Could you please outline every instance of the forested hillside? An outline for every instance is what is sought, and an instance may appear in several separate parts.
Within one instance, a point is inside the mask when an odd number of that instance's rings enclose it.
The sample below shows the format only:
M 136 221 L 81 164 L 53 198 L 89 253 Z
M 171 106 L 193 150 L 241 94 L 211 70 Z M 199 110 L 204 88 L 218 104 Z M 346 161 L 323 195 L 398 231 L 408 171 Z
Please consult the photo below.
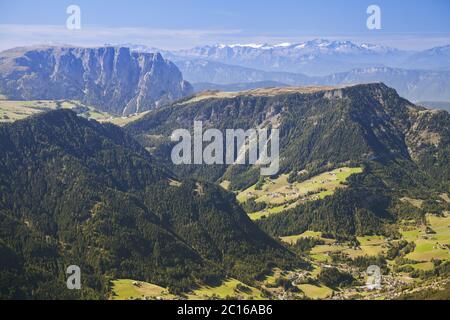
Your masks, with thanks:
M 439 199 L 438 194 L 448 192 L 450 177 L 448 169 L 450 115 L 444 111 L 432 111 L 416 106 L 399 96 L 396 91 L 382 84 L 369 84 L 345 87 L 311 88 L 263 89 L 231 94 L 217 93 L 204 93 L 154 112 L 127 126 L 126 130 L 132 134 L 156 156 L 170 163 L 170 145 L 169 136 L 174 129 L 181 128 L 192 129 L 194 120 L 203 120 L 204 126 L 221 129 L 238 128 L 276 127 L 280 129 L 280 174 L 289 174 L 289 181 L 302 181 L 321 173 L 344 166 L 364 168 L 362 174 L 351 177 L 345 188 L 322 200 L 304 204 L 282 214 L 272 216 L 258 223 L 272 235 L 281 236 L 301 233 L 310 228 L 337 236 L 350 237 L 357 235 L 379 233 L 395 236 L 395 222 L 403 218 L 404 204 L 398 200 L 408 195 L 426 199 Z M 172 169 L 180 175 L 215 182 L 227 181 L 231 190 L 242 190 L 261 181 L 258 168 L 254 166 L 173 166 Z M 421 220 L 425 212 L 416 213 L 415 218 Z
M 178 179 L 126 133 L 114 126 L 80 118 L 72 111 L 58 110 L 0 126 L 0 195 L 0 234 L 1 268 L 0 285 L 2 298 L 107 298 L 111 279 L 128 278 L 151 282 L 168 288 L 173 292 L 183 292 L 201 284 L 214 284 L 230 276 L 249 282 L 276 266 L 305 266 L 300 259 L 261 231 L 237 204 L 232 194 L 209 183 Z M 68 265 L 77 265 L 81 267 L 83 286 L 80 292 L 66 290 L 65 271 Z

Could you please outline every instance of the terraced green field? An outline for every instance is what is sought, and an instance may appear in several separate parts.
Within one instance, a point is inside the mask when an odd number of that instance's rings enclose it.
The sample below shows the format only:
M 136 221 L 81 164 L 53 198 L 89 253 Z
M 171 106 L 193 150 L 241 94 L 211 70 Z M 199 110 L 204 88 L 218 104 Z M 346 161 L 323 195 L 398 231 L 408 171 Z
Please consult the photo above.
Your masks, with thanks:
M 431 215 L 427 215 L 426 219 L 429 227 L 436 233 L 434 234 L 427 234 L 424 227 L 406 231 L 402 231 L 402 234 L 405 239 L 409 241 L 413 241 L 416 245 L 415 250 L 407 255 L 405 258 L 420 262 L 428 262 L 433 259 L 437 259 L 450 261 L 450 216 L 448 213 L 441 217 Z
M 298 286 L 300 290 L 302 290 L 308 298 L 313 299 L 324 299 L 329 297 L 332 295 L 333 291 L 329 288 L 325 286 L 317 286 L 309 284 L 303 284 Z
M 257 203 L 264 203 L 269 207 L 264 210 L 249 214 L 251 220 L 258 220 L 273 214 L 277 214 L 293 208 L 305 202 L 322 199 L 333 194 L 336 189 L 344 187 L 343 183 L 353 174 L 361 173 L 363 168 L 353 168 L 345 167 L 326 172 L 302 182 L 290 183 L 288 181 L 289 174 L 282 175 L 276 179 L 271 179 L 267 178 L 261 188 L 257 189 L 255 185 L 237 194 L 237 199 L 241 204 L 252 198 Z
M 347 254 L 349 257 L 354 258 L 360 256 L 376 256 L 386 252 L 388 243 L 387 239 L 381 236 L 374 236 L 356 237 L 360 243 L 360 248 L 354 248 L 345 243 L 339 244 L 335 240 L 323 238 L 321 232 L 306 231 L 303 234 L 290 236 L 279 238 L 284 242 L 292 245 L 296 243 L 298 239 L 308 237 L 321 239 L 326 244 L 315 246 L 311 251 L 311 257 L 317 261 L 324 262 L 328 260 L 328 254 L 339 252 Z
M 161 299 L 170 300 L 175 298 L 175 296 L 168 293 L 167 289 L 156 285 L 144 282 L 140 282 L 128 279 L 121 279 L 112 281 L 112 293 L 113 291 L 112 300 L 132 300 L 149 298 L 150 299 Z
M 48 110 L 54 109 L 54 107 L 49 103 L 38 101 L 33 102 L 27 101 L 9 101 L 0 99 L 0 122 L 12 122 L 18 120 L 23 119 L 34 114 L 42 112 Z
M 405 266 L 409 266 L 416 270 L 429 271 L 433 270 L 434 268 L 434 264 L 431 262 L 422 262 L 424 263 L 410 264 L 403 265 L 405 268 Z
M 98 120 L 101 122 L 107 122 L 112 123 L 118 126 L 122 127 L 128 124 L 145 116 L 149 112 L 144 112 L 137 114 L 128 116 L 126 117 L 118 117 L 116 116 L 106 119 Z
M 169 293 L 167 289 L 153 284 L 144 282 L 127 279 L 112 280 L 112 300 L 141 300 L 145 299 L 156 300 L 172 300 L 178 298 L 180 298 Z M 212 287 L 204 286 L 197 289 L 186 295 L 185 298 L 192 300 L 201 300 L 213 298 L 221 299 L 225 299 L 229 297 L 234 297 L 243 300 L 249 300 L 251 299 L 262 300 L 263 298 L 261 291 L 256 288 L 248 286 L 235 279 L 229 279 L 217 287 Z
M 415 270 L 424 271 L 430 271 L 434 269 L 433 259 L 438 259 L 442 261 L 450 261 L 450 214 L 444 212 L 442 216 L 430 215 L 426 215 L 427 226 L 432 229 L 435 233 L 426 233 L 426 226 L 409 226 L 401 229 L 402 238 L 409 242 L 414 242 L 416 246 L 413 251 L 405 255 L 403 261 L 410 261 L 410 263 L 402 264 L 401 267 L 409 267 Z M 331 264 L 331 253 L 341 253 L 353 259 L 357 257 L 386 255 L 388 249 L 398 241 L 386 238 L 382 236 L 372 236 L 356 237 L 360 244 L 357 248 L 347 243 L 340 243 L 330 239 L 323 239 L 320 232 L 308 231 L 302 234 L 279 238 L 284 242 L 288 244 L 295 244 L 298 239 L 308 237 L 318 238 L 324 240 L 325 244 L 315 246 L 309 253 L 309 257 L 313 263 L 319 264 Z M 396 267 L 396 260 L 388 261 L 390 268 Z M 405 272 L 403 281 L 412 280 Z
M 279 238 L 284 242 L 293 245 L 300 239 L 303 238 L 317 238 L 324 239 L 322 238 L 322 234 L 321 232 L 307 231 L 299 235 L 296 235 L 283 237 Z
M 201 300 L 215 297 L 220 299 L 224 299 L 228 297 L 234 297 L 240 300 L 250 300 L 248 299 L 262 300 L 263 298 L 262 294 L 260 290 L 256 288 L 248 286 L 239 281 L 235 279 L 229 279 L 220 286 L 216 287 L 203 287 L 199 289 L 195 290 L 190 294 L 187 295 L 190 300 Z M 239 285 L 246 289 L 243 290 L 239 289 Z
M 77 101 L 65 100 L 56 101 L 54 100 L 41 100 L 21 101 L 5 100 L 0 98 L 0 123 L 7 123 L 12 122 L 26 118 L 32 115 L 47 111 L 59 109 L 60 108 L 73 110 L 83 117 L 96 120 L 100 122 L 110 122 L 119 126 L 123 126 L 146 115 L 148 112 L 141 113 L 136 115 L 132 115 L 125 117 L 121 117 L 110 114 L 109 113 L 100 111 L 90 106 L 84 105 Z
M 99 111 L 94 108 L 84 105 L 76 101 L 64 100 L 57 101 L 51 100 L 40 100 L 24 101 L 2 100 L 0 98 L 0 122 L 11 122 L 25 118 L 35 114 L 51 110 L 62 109 L 67 109 L 78 110 L 79 113 L 89 118 L 101 121 L 111 119 L 114 117 L 107 113 Z

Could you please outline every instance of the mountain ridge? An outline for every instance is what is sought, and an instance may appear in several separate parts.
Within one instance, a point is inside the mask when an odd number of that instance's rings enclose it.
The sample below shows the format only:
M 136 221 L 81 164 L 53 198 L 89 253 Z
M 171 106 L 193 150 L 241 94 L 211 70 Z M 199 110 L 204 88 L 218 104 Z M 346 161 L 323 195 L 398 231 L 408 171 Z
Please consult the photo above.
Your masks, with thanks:
M 131 52 L 129 48 L 102 47 L 94 48 L 64 47 L 27 47 L 11 49 L 0 53 L 0 93 L 11 99 L 24 100 L 31 100 L 35 99 L 50 100 L 67 99 L 78 100 L 84 103 L 115 114 L 126 115 L 149 110 L 192 93 L 192 88 L 189 83 L 183 80 L 181 73 L 173 63 L 165 59 L 159 54 Z
M 399 216 L 391 206 L 405 196 L 418 193 L 423 195 L 432 192 L 444 192 L 450 180 L 450 173 L 447 167 L 450 136 L 448 129 L 450 117 L 446 111 L 432 111 L 419 107 L 400 97 L 396 91 L 381 83 L 339 87 L 295 88 L 279 88 L 259 89 L 226 95 L 220 92 L 203 93 L 176 103 L 173 107 L 156 111 L 127 126 L 126 130 L 145 146 L 153 150 L 154 155 L 170 164 L 170 158 L 166 152 L 172 144 L 168 138 L 173 130 L 180 127 L 191 129 L 194 121 L 203 121 L 204 125 L 221 130 L 240 128 L 244 130 L 264 125 L 270 128 L 275 122 L 280 130 L 280 174 L 289 175 L 289 181 L 298 181 L 344 166 L 361 166 L 364 172 L 351 179 L 346 189 L 337 191 L 335 195 L 316 202 L 306 203 L 284 213 L 276 214 L 258 222 L 266 231 L 278 237 L 298 234 L 311 229 L 339 236 L 350 236 L 378 233 L 394 236 L 390 226 Z M 172 166 L 172 170 L 181 176 L 216 182 L 227 181 L 230 189 L 237 191 L 257 185 L 261 178 L 256 167 L 248 166 L 196 166 L 182 167 Z M 361 214 L 368 222 L 367 226 L 360 224 Z M 156 141 L 151 138 L 156 135 L 160 138 Z M 298 172 L 308 172 L 300 176 Z
M 319 77 L 313 77 L 299 74 L 284 72 L 270 72 L 202 60 L 191 60 L 187 61 L 175 60 L 175 62 L 183 73 L 194 85 L 203 83 L 208 85 L 200 85 L 201 88 L 205 87 L 214 90 L 234 88 L 232 91 L 237 91 L 244 85 L 256 87 L 267 87 L 264 81 L 271 81 L 292 86 L 333 85 L 355 84 L 373 82 L 383 82 L 394 88 L 404 97 L 413 101 L 431 101 L 435 100 L 450 101 L 450 72 L 427 70 L 394 68 L 382 66 L 360 68 Z
M 291 44 L 286 43 L 282 45 L 275 46 L 254 44 L 250 45 L 217 45 L 198 47 L 192 49 L 175 51 L 165 51 L 165 55 L 175 60 L 185 58 L 191 58 L 202 59 L 268 71 L 277 71 L 303 73 L 312 76 L 321 76 L 333 73 L 340 72 L 370 64 L 385 64 L 389 62 L 401 61 L 410 55 L 408 52 L 376 45 L 364 44 L 360 45 L 349 41 L 332 41 L 324 39 L 317 39 L 299 43 Z

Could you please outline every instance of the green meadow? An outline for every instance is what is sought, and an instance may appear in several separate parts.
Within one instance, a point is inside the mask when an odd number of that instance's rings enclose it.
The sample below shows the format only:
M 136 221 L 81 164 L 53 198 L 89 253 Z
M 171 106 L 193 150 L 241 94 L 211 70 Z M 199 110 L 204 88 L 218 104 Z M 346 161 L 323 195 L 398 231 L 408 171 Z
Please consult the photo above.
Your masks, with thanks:
M 269 215 L 281 213 L 308 201 L 312 201 L 322 199 L 333 194 L 336 189 L 344 187 L 346 180 L 353 174 L 361 173 L 363 168 L 354 168 L 344 167 L 323 173 L 302 182 L 289 183 L 287 174 L 282 175 L 275 179 L 266 178 L 263 184 L 259 189 L 256 184 L 237 194 L 237 199 L 241 204 L 252 198 L 257 203 L 265 203 L 267 208 L 258 212 L 248 214 L 252 220 L 258 220 Z
M 8 123 L 23 119 L 33 115 L 47 111 L 59 109 L 70 109 L 75 111 L 81 116 L 101 122 L 109 122 L 119 126 L 124 126 L 129 123 L 145 116 L 149 112 L 144 112 L 137 115 L 132 115 L 124 117 L 117 116 L 106 112 L 100 111 L 93 107 L 85 105 L 77 101 L 67 100 L 41 100 L 19 101 L 8 100 L 0 98 L 0 123 Z
M 331 296 L 333 292 L 334 291 L 325 286 L 319 286 L 308 284 L 303 284 L 298 286 L 301 291 L 309 298 L 312 299 L 325 299 Z
M 201 300 L 205 299 L 214 298 L 225 299 L 229 297 L 233 297 L 242 300 L 260 300 L 264 299 L 260 290 L 254 287 L 248 286 L 241 282 L 235 279 L 229 279 L 225 281 L 219 286 L 215 287 L 204 286 L 195 290 L 191 293 L 187 295 L 189 300 Z
M 428 227 L 432 229 L 435 233 L 427 234 L 425 227 L 418 227 L 412 230 L 402 231 L 402 234 L 405 239 L 409 241 L 413 241 L 416 245 L 414 251 L 405 256 L 409 259 L 420 262 L 428 262 L 434 259 L 437 259 L 450 261 L 450 215 L 447 213 L 441 217 L 433 215 L 427 215 L 426 219 Z
M 155 299 L 159 299 L 170 300 L 175 298 L 175 296 L 168 293 L 167 289 L 153 284 L 127 279 L 121 279 L 112 281 L 112 300 L 128 300 Z
M 264 299 L 260 290 L 256 288 L 249 286 L 235 279 L 228 279 L 219 286 L 215 287 L 206 286 L 202 286 L 185 295 L 184 297 L 190 300 L 219 299 L 225 299 L 231 297 L 241 300 L 260 300 Z M 180 297 L 170 294 L 167 289 L 150 283 L 126 279 L 120 279 L 112 281 L 112 300 L 143 300 L 147 299 L 152 300 L 172 300 Z

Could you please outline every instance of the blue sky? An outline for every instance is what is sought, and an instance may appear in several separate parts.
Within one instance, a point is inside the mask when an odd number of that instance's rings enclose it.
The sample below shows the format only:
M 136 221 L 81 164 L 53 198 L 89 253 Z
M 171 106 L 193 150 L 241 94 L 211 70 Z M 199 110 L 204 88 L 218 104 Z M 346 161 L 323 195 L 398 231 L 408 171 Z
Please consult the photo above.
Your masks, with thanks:
M 238 0 L 219 1 L 211 0 L 70 0 L 36 0 L 0 0 L 0 50 L 11 46 L 44 43 L 63 43 L 83 45 L 101 45 L 105 43 L 138 43 L 169 49 L 186 48 L 198 45 L 220 43 L 262 43 L 293 42 L 316 38 L 341 39 L 377 43 L 408 49 L 423 49 L 438 45 L 450 44 L 450 0 L 319 0 L 312 1 L 290 0 Z M 65 28 L 65 22 L 67 18 L 66 7 L 75 4 L 81 7 L 82 30 L 70 31 Z M 367 6 L 375 4 L 381 7 L 382 30 L 371 30 L 366 29 Z

